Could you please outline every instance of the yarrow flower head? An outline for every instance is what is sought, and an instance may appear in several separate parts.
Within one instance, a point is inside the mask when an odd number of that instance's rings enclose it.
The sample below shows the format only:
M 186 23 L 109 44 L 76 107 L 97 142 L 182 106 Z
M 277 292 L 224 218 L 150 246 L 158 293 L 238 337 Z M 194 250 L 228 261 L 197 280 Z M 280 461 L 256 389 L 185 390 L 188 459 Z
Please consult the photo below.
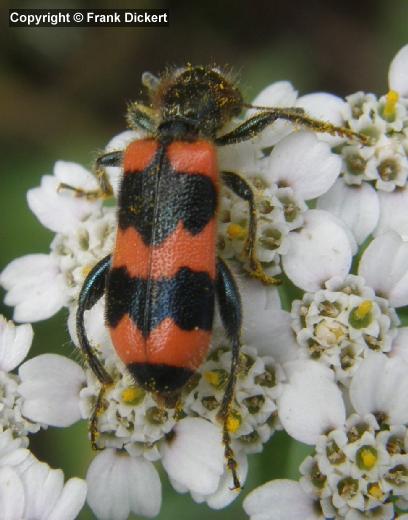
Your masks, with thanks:
M 274 481 L 254 491 L 245 499 L 244 507 L 252 519 L 267 509 L 268 505 L 278 491 L 286 505 L 288 517 L 295 519 L 308 518 L 377 518 L 394 519 L 394 508 L 391 499 L 406 499 L 408 466 L 407 449 L 407 427 L 408 409 L 405 401 L 408 390 L 406 375 L 408 365 L 398 359 L 390 359 L 380 353 L 371 353 L 360 365 L 352 379 L 348 395 L 352 410 L 347 418 L 342 396 L 329 370 L 314 361 L 298 362 L 290 367 L 289 381 L 284 389 L 278 404 L 280 417 L 283 425 L 292 436 L 309 444 L 315 444 L 315 453 L 305 459 L 300 468 L 301 474 L 300 485 L 290 481 Z M 273 512 L 264 518 L 284 518 Z M 289 502 L 296 493 L 298 504 Z M 309 516 L 300 516 L 307 510 Z M 307 387 L 313 382 L 314 388 Z
M 0 315 L 0 518 L 27 520 L 34 517 L 42 520 L 53 519 L 74 519 L 82 508 L 86 497 L 86 483 L 78 478 L 73 478 L 64 483 L 64 476 L 61 470 L 52 469 L 45 463 L 39 461 L 27 448 L 29 442 L 28 435 L 35 433 L 41 428 L 40 422 L 28 420 L 30 408 L 20 391 L 21 377 L 12 372 L 26 357 L 31 346 L 33 335 L 32 327 L 28 324 L 17 326 Z
M 345 384 L 357 369 L 361 361 L 371 352 L 390 352 L 394 340 L 398 334 L 399 319 L 395 310 L 386 296 L 391 296 L 394 288 L 389 284 L 384 284 L 376 251 L 386 251 L 381 260 L 386 260 L 386 266 L 391 263 L 395 249 L 386 249 L 392 241 L 403 256 L 407 254 L 406 245 L 396 234 L 389 233 L 374 240 L 366 250 L 360 260 L 359 273 L 365 273 L 372 286 L 368 286 L 362 276 L 349 275 L 344 278 L 335 277 L 325 282 L 325 288 L 313 293 L 305 293 L 302 300 L 295 300 L 292 304 L 292 326 L 297 336 L 297 340 L 303 354 L 313 359 L 321 361 L 335 371 L 337 379 Z M 400 268 L 400 277 L 392 282 L 400 285 L 402 301 L 396 302 L 396 308 L 408 302 L 408 289 L 405 285 L 404 278 L 407 271 L 402 259 L 399 268 L 394 261 L 395 271 Z M 381 290 L 377 292 L 385 297 L 378 297 L 373 288 L 381 285 Z
M 102 386 L 92 369 L 56 354 L 41 354 L 21 364 L 17 375 L 5 375 L 4 426 L 23 446 L 28 434 L 47 426 L 68 427 L 80 420 L 90 421 L 90 438 L 99 452 L 88 467 L 86 500 L 98 519 L 124 520 L 132 513 L 153 518 L 161 508 L 161 483 L 157 467 L 160 462 L 175 490 L 218 510 L 236 499 L 236 478 L 245 483 L 249 454 L 260 452 L 276 430 L 283 429 L 294 439 L 314 447 L 313 453 L 302 462 L 300 482 L 282 480 L 269 483 L 250 494 L 243 505 L 253 520 L 335 518 L 393 518 L 396 499 L 402 507 L 407 500 L 408 421 L 406 371 L 408 366 L 407 329 L 400 325 L 397 309 L 408 304 L 408 248 L 400 232 L 406 224 L 380 225 L 378 214 L 386 215 L 386 196 L 399 196 L 407 177 L 407 109 L 404 69 L 407 57 L 405 47 L 396 57 L 390 68 L 390 91 L 384 98 L 358 93 L 344 101 L 325 93 L 299 97 L 289 82 L 279 82 L 265 89 L 253 103 L 258 106 L 286 107 L 309 123 L 299 128 L 281 119 L 251 140 L 219 149 L 220 172 L 237 171 L 245 178 L 251 197 L 240 197 L 227 184 L 219 190 L 217 255 L 230 262 L 240 289 L 243 310 L 242 343 L 237 365 L 235 388 L 227 416 L 221 416 L 233 358 L 230 331 L 223 331 L 217 313 L 208 358 L 195 372 L 175 400 L 140 387 L 116 353 L 105 324 L 105 297 L 85 308 L 84 324 L 93 354 L 113 382 Z M 60 161 L 55 165 L 54 173 L 28 192 L 28 204 L 41 223 L 55 233 L 49 254 L 29 255 L 12 261 L 0 276 L 16 320 L 32 322 L 48 318 L 64 307 L 69 310 L 68 327 L 74 345 L 79 346 L 77 313 L 79 296 L 85 280 L 96 264 L 114 250 L 117 226 L 116 207 L 104 205 L 101 198 L 83 195 L 100 193 L 96 176 L 79 165 Z M 112 139 L 105 151 L 124 150 L 132 142 L 152 135 L 148 132 L 129 130 Z M 282 309 L 278 291 L 249 278 L 248 274 L 265 282 L 283 273 L 282 302 L 291 312 Z M 120 168 L 109 167 L 105 170 L 116 196 L 122 173 Z M 372 232 L 378 235 L 361 255 L 355 271 L 352 256 Z M 344 127 L 337 135 L 316 135 L 309 128 L 332 129 L 334 124 Z M 288 282 L 304 293 L 291 302 L 285 291 Z M 83 503 L 84 483 L 80 482 L 76 505 Z M 245 118 L 260 112 L 251 107 Z M 309 115 L 331 122 L 314 121 Z M 256 235 L 252 235 L 256 213 Z M 243 122 L 234 120 L 231 129 Z
M 338 216 L 350 226 L 359 245 L 372 233 L 378 235 L 391 229 L 396 231 L 406 238 L 407 234 L 406 220 L 404 216 L 407 202 L 408 150 L 408 79 L 406 75 L 408 64 L 408 46 L 404 46 L 397 54 L 390 65 L 389 74 L 389 92 L 378 99 L 374 94 L 358 92 L 348 97 L 342 110 L 343 124 L 370 137 L 370 144 L 363 146 L 347 143 L 334 148 L 342 158 L 341 175 L 331 189 L 318 200 L 318 207 L 331 212 Z

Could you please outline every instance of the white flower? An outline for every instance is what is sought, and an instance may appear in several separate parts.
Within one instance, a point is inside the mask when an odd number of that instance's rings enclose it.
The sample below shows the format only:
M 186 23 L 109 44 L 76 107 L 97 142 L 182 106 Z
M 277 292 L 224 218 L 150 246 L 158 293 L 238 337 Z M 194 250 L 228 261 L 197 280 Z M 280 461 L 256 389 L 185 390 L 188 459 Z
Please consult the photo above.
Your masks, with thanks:
M 345 279 L 340 278 L 334 278 L 326 282 L 325 289 L 312 293 L 306 293 L 301 301 L 296 299 L 292 304 L 293 328 L 297 335 L 297 340 L 304 354 L 313 359 L 318 360 L 334 370 L 337 378 L 345 384 L 357 369 L 362 359 L 373 351 L 390 352 L 393 340 L 397 334 L 397 328 L 399 321 L 395 311 L 384 298 L 377 297 L 371 287 L 365 285 L 363 278 L 352 275 L 348 275 Z M 367 266 L 370 259 L 366 259 L 367 250 L 361 261 L 360 266 Z

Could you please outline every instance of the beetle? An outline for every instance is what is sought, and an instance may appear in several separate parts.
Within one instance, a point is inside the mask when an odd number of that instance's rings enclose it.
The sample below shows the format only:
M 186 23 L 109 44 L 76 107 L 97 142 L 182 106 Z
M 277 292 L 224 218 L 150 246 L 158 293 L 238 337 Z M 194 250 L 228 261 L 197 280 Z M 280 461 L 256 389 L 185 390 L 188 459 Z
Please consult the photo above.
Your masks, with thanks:
M 216 241 L 218 196 L 221 182 L 247 203 L 249 210 L 248 234 L 243 249 L 249 274 L 266 283 L 279 283 L 266 274 L 256 256 L 255 245 L 257 223 L 254 193 L 249 183 L 236 172 L 218 170 L 216 148 L 248 140 L 278 119 L 284 119 L 317 131 L 354 137 L 353 132 L 308 117 L 301 108 L 276 108 L 254 107 L 259 111 L 230 131 L 222 135 L 222 128 L 247 107 L 238 87 L 216 68 L 189 65 L 166 73 L 159 79 L 148 73 L 143 76 L 149 92 L 150 105 L 134 102 L 128 107 L 127 120 L 130 129 L 145 130 L 147 137 L 130 143 L 125 150 L 106 153 L 97 158 L 94 170 L 99 186 L 97 190 L 86 192 L 64 184 L 60 188 L 74 189 L 77 195 L 90 198 L 111 196 L 113 192 L 106 171 L 107 167 L 122 166 L 123 174 L 119 188 L 116 244 L 113 253 L 99 261 L 88 274 L 80 292 L 76 321 L 79 343 L 89 365 L 101 383 L 101 389 L 91 421 L 91 441 L 96 449 L 97 417 L 101 411 L 104 390 L 113 381 L 89 343 L 84 324 L 84 313 L 106 294 L 106 322 L 115 350 L 138 385 L 160 396 L 178 395 L 206 357 L 210 342 L 215 300 L 218 300 L 221 319 L 232 348 L 231 368 L 218 416 L 222 423 L 226 462 L 232 473 L 234 488 L 240 489 L 228 426 L 239 362 L 240 336 L 242 316 L 240 295 L 232 273 L 223 259 L 217 256 Z

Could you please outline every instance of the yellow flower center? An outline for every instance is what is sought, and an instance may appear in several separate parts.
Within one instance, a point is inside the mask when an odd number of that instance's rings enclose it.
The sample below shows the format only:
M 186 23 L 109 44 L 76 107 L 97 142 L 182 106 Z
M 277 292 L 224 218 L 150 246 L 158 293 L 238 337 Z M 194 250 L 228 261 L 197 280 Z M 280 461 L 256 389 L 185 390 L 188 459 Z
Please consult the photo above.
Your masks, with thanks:
M 85 278 L 88 274 L 89 274 L 93 267 L 94 266 L 87 265 L 82 268 L 82 273 Z
M 370 470 L 376 465 L 378 458 L 377 450 L 371 446 L 363 446 L 358 450 L 356 460 L 358 466 L 362 469 L 366 470 Z
M 230 239 L 242 239 L 246 237 L 246 230 L 241 225 L 233 223 L 232 223 L 228 226 L 227 231 L 227 233 Z
M 391 119 L 395 117 L 396 111 L 396 106 L 398 102 L 399 98 L 399 93 L 393 90 L 391 90 L 387 93 L 386 98 L 386 102 L 384 106 L 383 113 L 385 119 Z
M 225 370 L 219 369 L 215 369 L 217 370 L 208 371 L 203 374 L 206 381 L 212 386 L 217 389 L 218 389 L 222 388 L 225 384 L 227 380 L 228 376 L 228 374 Z
M 135 386 L 131 386 L 124 389 L 121 394 L 121 398 L 124 403 L 131 405 L 135 405 L 141 402 L 145 395 L 145 393 L 143 389 L 139 387 Z
M 373 307 L 373 303 L 369 300 L 365 300 L 356 308 L 354 312 L 356 317 L 361 320 L 365 318 L 371 311 Z
M 373 483 L 368 485 L 368 494 L 374 498 L 375 499 L 381 501 L 384 499 L 384 494 L 381 487 L 378 483 Z
M 229 433 L 234 433 L 240 428 L 242 421 L 241 416 L 236 412 L 231 412 L 228 417 L 226 426 Z

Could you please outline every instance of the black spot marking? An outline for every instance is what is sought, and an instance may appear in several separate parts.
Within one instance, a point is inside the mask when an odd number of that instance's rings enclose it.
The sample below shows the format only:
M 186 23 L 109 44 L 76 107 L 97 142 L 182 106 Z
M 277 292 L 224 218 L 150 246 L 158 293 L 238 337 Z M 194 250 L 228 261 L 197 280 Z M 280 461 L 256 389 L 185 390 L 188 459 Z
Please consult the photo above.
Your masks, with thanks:
M 211 331 L 214 309 L 214 282 L 207 272 L 195 272 L 186 267 L 181 268 L 174 277 L 168 278 L 152 279 L 132 278 L 125 267 L 112 268 L 108 276 L 107 287 L 106 319 L 109 326 L 115 328 L 123 316 L 128 313 L 145 338 L 165 319 L 169 317 L 183 330 L 201 329 Z
M 171 392 L 183 387 L 195 372 L 185 368 L 172 366 L 161 364 L 138 363 L 133 363 L 126 366 L 138 384 L 148 391 L 156 391 L 160 393 L 167 392 Z
M 165 148 L 162 144 L 157 151 L 150 165 L 142 173 L 127 172 L 124 176 L 121 185 L 118 204 L 119 208 L 118 217 L 119 227 L 123 230 L 129 227 L 134 227 L 141 235 L 146 245 L 157 245 L 167 238 L 176 228 L 179 221 L 183 222 L 185 228 L 194 235 L 200 233 L 210 220 L 214 217 L 217 205 L 217 190 L 212 180 L 208 177 L 199 173 L 194 174 L 178 172 L 173 169 L 165 153 Z

